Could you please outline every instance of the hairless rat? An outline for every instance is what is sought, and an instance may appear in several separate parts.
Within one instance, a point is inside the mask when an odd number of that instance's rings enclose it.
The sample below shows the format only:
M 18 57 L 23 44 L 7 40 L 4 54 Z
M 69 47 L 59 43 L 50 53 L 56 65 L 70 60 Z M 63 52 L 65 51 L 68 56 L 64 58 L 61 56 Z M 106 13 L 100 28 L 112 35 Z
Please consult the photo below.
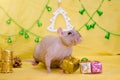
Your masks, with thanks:
M 47 36 L 42 39 L 41 42 L 39 42 L 35 48 L 33 55 L 34 59 L 33 65 L 37 65 L 40 62 L 44 63 L 47 69 L 48 74 L 50 71 L 51 73 L 51 69 L 50 69 L 53 65 L 53 67 L 58 66 L 59 66 L 63 59 L 68 56 L 72 54 L 72 47 L 77 44 L 81 42 L 82 38 L 80 34 L 75 30 L 74 29 L 69 31 L 63 31 L 62 28 L 58 28 L 57 31 L 58 35 L 59 35 L 58 37 L 52 36 Z

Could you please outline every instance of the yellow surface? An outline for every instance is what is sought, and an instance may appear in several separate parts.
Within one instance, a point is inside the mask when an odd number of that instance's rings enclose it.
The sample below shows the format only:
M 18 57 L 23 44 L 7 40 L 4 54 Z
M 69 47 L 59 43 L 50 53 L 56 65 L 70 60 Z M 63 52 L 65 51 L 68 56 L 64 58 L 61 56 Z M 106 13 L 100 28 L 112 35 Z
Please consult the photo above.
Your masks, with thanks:
M 96 26 L 95 29 L 93 29 L 89 31 L 87 31 L 85 27 L 80 31 L 81 35 L 82 35 L 83 39 L 82 43 L 76 46 L 73 51 L 73 55 L 77 56 L 86 55 L 114 55 L 120 53 L 120 37 L 118 36 L 112 36 L 111 34 L 110 40 L 106 40 L 104 37 L 106 33 L 106 32 L 103 31 Z M 0 0 L 0 4 L 13 19 L 17 21 L 18 25 L 19 24 L 26 29 L 30 28 L 36 19 L 38 19 L 39 15 L 40 15 L 43 8 L 47 2 L 47 0 L 6 0 Z M 36 36 L 34 36 L 28 33 L 30 35 L 30 39 L 24 39 L 24 37 L 19 35 L 18 33 L 21 29 L 13 23 L 13 22 L 9 25 L 6 24 L 6 21 L 8 18 L 0 8 L 0 34 L 9 35 L 17 34 L 16 36 L 12 37 L 13 42 L 12 44 L 8 44 L 6 41 L 7 37 L 0 36 L 0 47 L 3 49 L 9 49 L 13 51 L 15 55 L 19 55 L 20 56 L 24 59 L 25 58 L 32 58 L 33 51 L 35 47 L 36 43 L 35 44 L 34 40 Z M 109 0 L 104 0 L 104 2 L 101 8 L 99 9 L 102 10 L 104 12 L 102 16 L 101 17 L 96 13 L 94 17 L 93 17 L 95 21 L 104 28 L 114 33 L 119 33 L 120 35 L 120 14 L 119 16 L 120 12 L 120 0 L 115 0 L 107 1 Z M 88 17 L 85 12 L 84 15 L 80 15 L 78 11 L 82 9 L 81 5 L 79 1 L 80 0 L 62 0 L 61 8 L 62 7 L 67 13 L 66 17 L 67 16 L 71 19 L 70 22 L 73 26 L 74 25 L 76 30 L 77 30 L 84 24 L 88 21 L 89 17 Z M 45 29 L 50 25 L 50 21 L 49 21 L 53 16 L 53 14 L 51 13 L 55 12 L 58 7 L 57 2 L 57 0 L 50 0 L 49 4 L 48 5 L 52 7 L 52 11 L 50 12 L 49 13 L 46 9 L 40 20 L 43 22 L 43 26 L 41 27 L 37 27 L 37 23 L 30 31 L 43 37 L 46 35 L 56 35 L 56 33 L 50 32 Z M 100 0 L 81 0 L 81 1 L 85 6 L 89 13 L 92 14 L 100 4 Z M 65 23 L 63 17 L 60 16 L 62 15 L 59 15 L 56 21 L 55 28 L 57 28 L 60 26 L 63 28 L 65 28 Z
M 32 66 L 30 62 L 21 62 L 23 63 L 22 68 L 14 68 L 13 71 L 15 72 L 11 73 L 5 74 L 0 73 L 0 80 L 120 80 L 120 60 L 119 62 L 120 56 L 103 56 L 105 57 L 101 56 L 89 56 L 88 58 L 91 60 L 93 60 L 93 58 L 96 60 L 98 60 L 102 62 L 103 68 L 103 73 L 99 74 L 80 74 L 80 69 L 78 69 L 75 73 L 71 74 L 64 74 L 60 73 L 63 72 L 59 69 L 52 69 L 50 74 L 46 73 L 46 70 L 42 64 L 39 65 L 34 67 L 35 66 Z
M 89 60 L 97 60 L 102 62 L 103 64 L 103 73 L 101 74 L 79 74 L 79 70 L 77 71 L 73 74 L 63 74 L 59 73 L 62 71 L 58 70 L 59 69 L 52 70 L 51 74 L 47 74 L 45 69 L 44 69 L 42 65 L 40 65 L 36 67 L 30 66 L 32 65 L 28 62 L 23 62 L 23 64 L 22 68 L 20 68 L 14 69 L 14 72 L 10 74 L 1 74 L 0 72 L 0 80 L 44 80 L 48 79 L 55 80 L 118 80 L 120 79 L 119 74 L 120 76 L 120 61 L 119 63 L 120 57 L 115 55 L 119 53 L 120 53 L 120 37 L 111 35 L 110 40 L 106 40 L 104 37 L 106 33 L 97 27 L 96 28 L 89 31 L 88 32 L 84 26 L 80 32 L 83 38 L 83 39 L 82 43 L 74 47 L 72 55 L 76 57 L 87 57 L 91 59 Z M 48 0 L 0 0 L 0 4 L 13 19 L 17 21 L 18 25 L 19 24 L 26 29 L 30 28 L 31 26 L 41 13 L 41 12 L 47 1 Z M 8 18 L 0 8 L 0 34 L 8 35 L 12 35 L 17 34 L 16 36 L 12 37 L 13 43 L 9 45 L 6 41 L 7 37 L 0 36 L 0 46 L 3 50 L 8 49 L 12 50 L 14 53 L 14 55 L 20 56 L 23 60 L 26 59 L 31 59 L 36 43 L 34 43 L 34 38 L 36 37 L 30 34 L 30 39 L 24 39 L 24 37 L 19 35 L 18 33 L 21 29 L 12 22 L 9 26 L 5 23 Z M 120 35 L 120 0 L 110 0 L 112 1 L 105 0 L 101 8 L 99 9 L 104 12 L 102 16 L 100 18 L 97 13 L 96 15 L 95 13 L 94 20 L 104 28 L 114 33 L 119 33 Z M 82 15 L 81 15 L 77 12 L 82 9 L 79 0 L 62 0 L 61 8 L 62 7 L 67 13 L 66 17 L 67 16 L 71 19 L 70 23 L 75 26 L 75 29 L 78 30 L 81 26 L 87 22 L 89 18 L 86 14 Z M 56 33 L 53 33 L 46 30 L 46 28 L 50 25 L 50 21 L 49 21 L 53 16 L 52 12 L 56 11 L 57 7 L 57 0 L 50 0 L 49 6 L 53 7 L 51 12 L 48 12 L 46 9 L 40 20 L 43 22 L 43 26 L 38 28 L 36 24 L 30 31 L 34 33 L 43 36 L 43 37 L 47 35 L 56 35 Z M 98 6 L 101 0 L 81 0 L 90 14 L 91 14 L 95 11 Z M 56 21 L 55 28 L 57 28 L 60 26 L 65 29 L 65 23 L 62 17 L 59 15 Z

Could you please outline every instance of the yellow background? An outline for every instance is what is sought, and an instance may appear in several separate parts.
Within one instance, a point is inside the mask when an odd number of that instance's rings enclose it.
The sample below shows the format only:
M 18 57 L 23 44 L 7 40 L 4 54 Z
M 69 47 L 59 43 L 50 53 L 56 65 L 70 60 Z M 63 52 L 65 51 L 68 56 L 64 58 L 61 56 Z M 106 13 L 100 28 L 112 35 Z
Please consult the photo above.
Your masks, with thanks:
M 106 33 L 96 26 L 95 29 L 91 29 L 90 31 L 87 31 L 85 27 L 81 29 L 81 31 L 80 32 L 83 38 L 83 42 L 75 47 L 74 46 L 73 54 L 74 56 L 89 55 L 114 55 L 120 53 L 120 37 L 111 35 L 110 40 L 105 39 L 104 37 Z M 17 21 L 17 23 L 21 25 L 22 27 L 26 29 L 30 28 L 33 23 L 37 20 L 47 2 L 47 0 L 7 0 L 0 0 L 0 4 L 13 19 Z M 11 44 L 6 43 L 7 37 L 0 36 L 0 46 L 3 50 L 5 49 L 9 49 L 13 51 L 14 51 L 14 55 L 18 55 L 22 57 L 23 58 L 32 58 L 32 55 L 36 44 L 34 41 L 35 36 L 32 36 L 34 35 L 28 33 L 30 37 L 30 39 L 25 39 L 22 35 L 21 37 L 18 33 L 21 29 L 16 25 L 12 22 L 10 25 L 6 24 L 6 20 L 10 18 L 4 14 L 6 13 L 4 13 L 0 8 L 0 34 L 8 35 L 12 35 L 17 34 L 17 35 L 12 37 L 13 43 Z M 107 30 L 112 32 L 115 33 L 119 33 L 120 35 L 120 23 L 119 25 L 120 20 L 119 13 L 120 15 L 120 10 L 119 6 L 120 2 L 119 0 L 113 0 L 111 1 L 105 0 L 101 8 L 99 9 L 103 11 L 103 15 L 101 17 L 96 13 L 93 18 L 97 23 Z M 79 1 L 80 0 L 62 0 L 61 8 L 62 7 L 67 13 L 66 17 L 67 16 L 71 19 L 70 22 L 75 28 L 77 30 L 88 21 L 89 17 L 88 17 L 85 12 L 84 15 L 80 15 L 78 11 L 82 9 L 81 5 Z M 52 7 L 52 11 L 50 12 L 49 13 L 46 9 L 40 20 L 42 21 L 43 25 L 42 27 L 37 27 L 36 23 L 31 30 L 31 32 L 32 32 L 43 37 L 46 35 L 55 35 L 57 34 L 49 31 L 48 32 L 46 28 L 51 24 L 49 20 L 53 17 L 53 14 L 51 13 L 55 12 L 58 7 L 57 2 L 57 0 L 50 0 L 50 1 L 48 5 Z M 92 14 L 100 4 L 100 0 L 81 0 L 81 1 L 84 5 L 90 14 Z M 59 15 L 56 21 L 55 28 L 58 28 L 59 26 L 63 28 L 65 28 L 65 23 L 63 17 L 60 16 L 62 15 Z
M 120 36 L 115 36 L 111 35 L 110 39 L 108 40 L 103 37 L 107 34 L 95 25 L 95 29 L 91 29 L 90 31 L 87 31 L 85 27 L 81 29 L 80 34 L 82 35 L 83 39 L 82 43 L 74 47 L 73 52 L 73 56 L 75 56 L 79 58 L 86 57 L 87 57 L 91 60 L 95 60 L 100 61 L 103 63 L 103 73 L 101 74 L 88 74 L 84 75 L 79 73 L 79 70 L 73 74 L 60 74 L 61 70 L 52 70 L 52 73 L 48 75 L 45 71 L 47 71 L 41 66 L 43 65 L 34 67 L 31 64 L 27 62 L 23 62 L 22 68 L 14 69 L 14 72 L 10 74 L 4 74 L 0 73 L 0 80 L 24 80 L 22 79 L 29 80 L 45 80 L 50 79 L 55 80 L 53 79 L 62 80 L 118 80 L 120 79 L 119 74 L 120 76 L 120 57 L 115 54 L 120 54 Z M 14 52 L 14 56 L 16 55 L 23 59 L 32 59 L 32 56 L 36 43 L 34 42 L 35 36 L 29 33 L 30 39 L 26 39 L 22 36 L 17 33 L 21 30 L 17 25 L 16 25 L 12 22 L 10 25 L 6 24 L 6 20 L 10 18 L 0 9 L 0 34 L 7 35 L 17 35 L 12 37 L 13 43 L 9 44 L 5 41 L 8 39 L 4 36 L 0 36 L 0 49 L 1 47 L 3 51 L 4 50 L 8 49 L 13 51 Z M 30 28 L 33 23 L 37 20 L 47 2 L 47 0 L 0 0 L 0 6 L 2 6 L 5 10 L 13 19 L 17 21 L 17 23 L 21 25 L 22 27 L 26 29 Z M 112 0 L 109 2 L 108 0 L 104 0 L 104 2 L 101 8 L 99 9 L 103 11 L 103 15 L 101 17 L 96 13 L 93 18 L 97 23 L 107 30 L 111 32 L 120 34 L 120 0 Z M 84 15 L 80 15 L 78 11 L 82 9 L 81 5 L 79 1 L 80 0 L 62 0 L 61 8 L 62 7 L 67 13 L 66 17 L 67 16 L 71 19 L 70 22 L 75 28 L 77 30 L 88 21 L 89 17 L 88 17 L 85 12 Z M 33 28 L 30 31 L 34 33 L 43 37 L 47 35 L 54 35 L 56 36 L 58 34 L 51 32 L 47 31 L 47 27 L 51 24 L 49 20 L 53 17 L 53 12 L 55 12 L 58 7 L 57 2 L 57 0 L 50 0 L 49 4 L 48 5 L 52 7 L 52 11 L 50 12 L 49 13 L 46 9 L 40 20 L 42 21 L 43 25 L 42 27 L 38 27 L 36 23 Z M 81 0 L 84 5 L 90 14 L 91 15 L 96 9 L 100 3 L 101 0 Z M 55 28 L 56 28 L 60 27 L 65 28 L 65 23 L 63 18 L 59 15 L 56 21 Z

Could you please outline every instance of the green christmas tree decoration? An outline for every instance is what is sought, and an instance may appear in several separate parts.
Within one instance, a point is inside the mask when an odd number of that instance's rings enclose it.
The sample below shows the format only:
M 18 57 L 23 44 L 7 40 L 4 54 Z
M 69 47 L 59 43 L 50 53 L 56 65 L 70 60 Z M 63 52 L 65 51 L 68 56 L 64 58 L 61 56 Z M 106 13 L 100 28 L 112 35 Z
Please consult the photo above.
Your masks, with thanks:
M 89 26 L 92 28 L 94 28 L 96 24 L 96 22 L 95 22 Z
M 12 43 L 12 41 L 11 37 L 8 37 L 7 42 L 8 43 Z
M 87 30 L 90 30 L 91 29 L 90 25 L 87 24 L 85 25 Z
M 102 11 L 98 10 L 97 11 L 98 15 L 100 16 L 104 13 Z
M 46 9 L 50 12 L 52 9 L 50 6 L 46 5 Z
M 20 29 L 22 30 L 18 33 L 21 35 L 25 34 L 24 33 L 24 29 Z
M 37 43 L 40 41 L 39 37 L 37 36 L 34 41 Z
M 79 12 L 82 16 L 85 11 L 84 7 L 83 9 L 79 11 Z
M 24 36 L 25 39 L 28 39 L 29 37 L 28 33 L 25 33 Z
M 108 33 L 105 35 L 106 40 L 107 39 L 111 38 L 110 37 L 110 32 L 106 32 Z
M 10 17 L 6 22 L 7 24 L 11 24 L 12 19 Z
M 37 23 L 38 27 L 41 27 L 42 26 L 42 22 L 38 20 Z

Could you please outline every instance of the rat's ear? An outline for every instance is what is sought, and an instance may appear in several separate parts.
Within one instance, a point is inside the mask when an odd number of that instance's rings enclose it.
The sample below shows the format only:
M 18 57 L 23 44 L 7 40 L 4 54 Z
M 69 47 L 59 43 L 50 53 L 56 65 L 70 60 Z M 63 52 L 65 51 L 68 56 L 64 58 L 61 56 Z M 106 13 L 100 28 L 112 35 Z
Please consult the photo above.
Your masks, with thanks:
M 57 32 L 61 37 L 63 35 L 63 31 L 62 28 L 58 28 L 57 31 Z

